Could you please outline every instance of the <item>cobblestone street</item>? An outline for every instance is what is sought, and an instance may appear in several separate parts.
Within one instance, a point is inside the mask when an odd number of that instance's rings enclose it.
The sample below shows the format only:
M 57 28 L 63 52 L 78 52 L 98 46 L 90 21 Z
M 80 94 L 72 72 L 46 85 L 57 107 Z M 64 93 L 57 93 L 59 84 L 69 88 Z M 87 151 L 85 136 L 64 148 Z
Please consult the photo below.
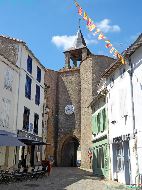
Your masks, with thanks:
M 55 168 L 57 167 L 53 168 L 50 177 L 46 176 L 41 179 L 29 181 L 27 181 L 11 184 L 6 185 L 2 184 L 0 186 L 0 190 L 115 190 L 115 189 L 119 190 L 123 190 L 127 189 L 125 188 L 121 185 L 115 182 L 111 182 L 103 180 L 96 179 L 92 174 L 93 173 L 89 172 L 76 168 Z

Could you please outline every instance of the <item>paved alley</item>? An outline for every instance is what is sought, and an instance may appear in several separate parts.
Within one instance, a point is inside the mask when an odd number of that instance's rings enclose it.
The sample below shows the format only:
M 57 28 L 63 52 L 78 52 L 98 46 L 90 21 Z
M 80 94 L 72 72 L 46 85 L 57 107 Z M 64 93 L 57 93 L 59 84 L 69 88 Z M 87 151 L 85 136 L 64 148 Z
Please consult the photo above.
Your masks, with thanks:
M 115 190 L 115 189 L 119 190 L 124 190 L 127 189 L 117 183 L 113 182 L 110 182 L 103 180 L 96 179 L 92 174 L 93 173 L 82 170 L 78 168 L 65 168 L 67 167 L 62 168 L 58 167 L 56 168 L 57 167 L 53 168 L 50 177 L 46 176 L 41 179 L 28 181 L 24 181 L 22 182 L 5 185 L 3 184 L 0 185 L 0 190 Z

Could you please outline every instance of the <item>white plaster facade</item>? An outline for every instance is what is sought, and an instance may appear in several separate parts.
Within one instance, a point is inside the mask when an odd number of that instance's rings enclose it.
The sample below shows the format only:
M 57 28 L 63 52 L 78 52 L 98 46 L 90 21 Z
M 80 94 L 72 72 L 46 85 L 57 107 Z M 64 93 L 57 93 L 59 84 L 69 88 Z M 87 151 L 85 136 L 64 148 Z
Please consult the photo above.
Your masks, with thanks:
M 142 140 L 142 114 L 141 116 L 142 110 L 142 44 L 131 56 L 131 62 L 133 66 L 133 76 L 132 80 L 133 84 L 133 95 L 134 105 L 135 123 L 135 129 L 137 132 L 136 136 L 137 138 L 137 150 L 138 162 L 138 166 L 139 170 L 138 173 L 142 174 Z
M 134 51 L 135 52 L 127 58 L 131 58 L 131 62 L 133 66 L 133 71 L 131 68 L 130 62 L 115 69 L 113 71 L 107 78 L 107 87 L 108 91 L 107 98 L 108 116 L 109 120 L 109 132 L 110 154 L 111 174 L 111 178 L 125 184 L 136 184 L 135 177 L 140 173 L 142 173 L 142 161 L 141 163 L 142 155 L 142 143 L 141 138 L 142 132 L 141 127 L 142 119 L 141 115 L 142 111 L 142 92 L 141 94 L 142 86 L 142 47 L 140 47 Z M 132 109 L 134 105 L 134 110 Z M 133 75 L 130 74 L 133 73 Z
M 0 55 L 0 101 L 0 130 L 3 130 L 9 132 L 15 133 L 15 135 L 17 134 L 16 125 L 17 108 L 18 90 L 18 82 L 19 68 L 15 65 L 10 62 L 2 56 Z M 16 164 L 15 162 L 16 152 L 16 148 L 14 147 L 10 147 L 8 148 L 4 146 L 0 146 L 0 166 L 3 167 L 8 167 L 8 168 Z M 6 154 L 7 152 L 7 156 Z
M 18 106 L 18 112 L 17 125 L 17 129 L 22 130 L 23 128 L 23 120 L 24 106 L 30 109 L 30 114 L 29 123 L 35 124 L 34 123 L 34 113 L 37 113 L 39 116 L 39 125 L 38 130 L 39 128 L 38 135 L 40 137 L 42 137 L 42 115 L 43 111 L 44 95 L 44 74 L 45 72 L 43 66 L 41 66 L 38 62 L 27 49 L 26 47 L 21 44 L 19 47 L 18 59 L 16 64 L 19 68 L 20 69 L 19 76 L 19 93 L 18 97 L 19 101 Z M 31 99 L 26 98 L 25 95 L 25 91 L 26 75 L 28 75 L 32 80 L 31 95 Z M 36 84 L 40 86 L 40 104 L 38 105 L 35 104 Z M 30 74 L 27 70 L 27 62 L 28 54 L 32 59 L 32 74 Z M 41 70 L 41 80 L 40 84 L 36 79 L 37 75 L 37 65 Z M 33 133 L 33 131 L 30 131 L 30 133 Z
M 17 120 L 16 124 L 17 132 L 19 130 L 23 132 L 25 131 L 23 128 L 23 121 L 24 107 L 28 108 L 30 110 L 29 121 L 29 130 L 25 132 L 29 134 L 28 138 L 32 138 L 32 135 L 34 135 L 34 139 L 38 141 L 38 137 L 42 138 L 43 136 L 43 123 L 42 125 L 43 120 L 43 116 L 44 94 L 44 76 L 45 72 L 44 68 L 33 55 L 25 45 L 21 44 L 20 43 L 19 48 L 18 59 L 16 64 L 19 68 L 20 72 L 19 71 L 19 76 L 18 103 L 18 109 Z M 42 146 L 39 146 L 35 145 L 34 152 L 34 165 L 41 164 L 41 159 L 44 158 L 44 153 L 42 153 Z M 32 81 L 31 86 L 31 98 L 29 99 L 25 96 L 25 92 L 26 76 L 30 77 Z M 27 162 L 26 160 L 27 165 L 30 165 L 31 155 L 33 153 L 30 153 L 32 147 L 26 146 L 25 145 L 24 154 L 24 158 L 26 154 L 27 156 Z M 35 104 L 36 86 L 36 85 L 40 86 L 40 104 L 38 105 Z M 38 134 L 34 134 L 34 114 L 38 114 L 39 117 L 38 122 Z M 30 74 L 27 70 L 27 60 L 29 55 L 32 59 L 32 73 Z M 41 70 L 41 82 L 37 82 L 37 68 L 38 66 Z M 19 160 L 21 160 L 22 150 L 20 147 L 19 156 Z M 28 135 L 24 136 L 27 137 L 27 136 Z
M 4 57 L 0 56 L 0 73 L 1 71 L 0 80 L 1 81 L 0 86 L 0 130 L 4 130 L 15 133 L 18 137 L 18 131 L 29 135 L 25 135 L 25 138 L 34 138 L 34 140 L 41 140 L 43 136 L 43 128 L 42 123 L 43 117 L 44 91 L 44 80 L 45 68 L 34 55 L 24 42 L 12 38 L 1 36 L 3 39 L 3 43 L 6 44 L 1 51 Z M 1 147 L 0 154 L 3 155 L 3 162 L 10 162 L 12 167 L 14 164 L 18 165 L 18 158 L 21 159 L 22 148 L 18 149 L 10 147 L 9 150 L 6 147 Z M 23 122 L 24 106 L 30 110 L 29 121 L 29 130 L 25 131 L 23 128 Z M 34 152 L 34 156 L 35 164 L 41 161 L 42 155 L 42 146 L 35 145 Z M 31 86 L 31 99 L 26 98 L 25 94 L 26 76 L 29 76 L 32 81 Z M 40 88 L 40 101 L 39 105 L 35 104 L 36 86 L 37 84 Z M 39 116 L 38 121 L 38 133 L 34 134 L 34 115 L 36 114 Z M 31 75 L 27 70 L 27 60 L 29 55 L 32 60 L 32 70 Z M 41 79 L 39 83 L 37 77 L 37 66 L 41 71 Z M 29 147 L 25 145 L 24 157 L 28 152 Z M 11 157 L 6 158 L 4 152 L 8 155 L 6 151 L 10 151 Z M 13 47 L 16 47 L 16 51 L 8 48 L 7 43 L 10 47 L 14 43 Z M 4 58 L 5 57 L 10 60 L 14 60 L 16 61 L 11 63 Z M 16 155 L 14 159 L 15 161 L 17 158 L 17 162 L 15 164 L 12 158 Z M 31 158 L 27 158 L 27 162 L 30 162 Z M 12 148 L 12 153 L 10 150 Z M 17 155 L 19 151 L 19 156 Z

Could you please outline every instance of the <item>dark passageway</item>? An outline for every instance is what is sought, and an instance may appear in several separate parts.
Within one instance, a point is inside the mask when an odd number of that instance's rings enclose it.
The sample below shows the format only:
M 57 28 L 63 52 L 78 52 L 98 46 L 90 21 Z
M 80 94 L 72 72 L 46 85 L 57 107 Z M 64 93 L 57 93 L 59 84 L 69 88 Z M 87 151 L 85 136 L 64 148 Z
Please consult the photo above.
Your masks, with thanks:
M 77 159 L 77 152 L 79 145 L 79 144 L 78 140 L 74 137 L 71 137 L 67 139 L 64 143 L 62 149 L 62 158 L 61 162 L 62 166 L 69 167 L 76 167 Z

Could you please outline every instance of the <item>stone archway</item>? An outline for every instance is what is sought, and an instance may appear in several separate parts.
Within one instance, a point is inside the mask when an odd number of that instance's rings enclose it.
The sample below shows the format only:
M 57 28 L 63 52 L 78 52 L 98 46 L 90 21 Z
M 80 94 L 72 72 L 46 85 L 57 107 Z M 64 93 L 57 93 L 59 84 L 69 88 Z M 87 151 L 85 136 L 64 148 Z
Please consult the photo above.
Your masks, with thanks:
M 77 162 L 77 151 L 79 146 L 79 142 L 77 138 L 72 136 L 70 137 L 68 137 L 64 142 L 62 146 L 61 153 L 61 165 L 65 167 L 75 167 Z

